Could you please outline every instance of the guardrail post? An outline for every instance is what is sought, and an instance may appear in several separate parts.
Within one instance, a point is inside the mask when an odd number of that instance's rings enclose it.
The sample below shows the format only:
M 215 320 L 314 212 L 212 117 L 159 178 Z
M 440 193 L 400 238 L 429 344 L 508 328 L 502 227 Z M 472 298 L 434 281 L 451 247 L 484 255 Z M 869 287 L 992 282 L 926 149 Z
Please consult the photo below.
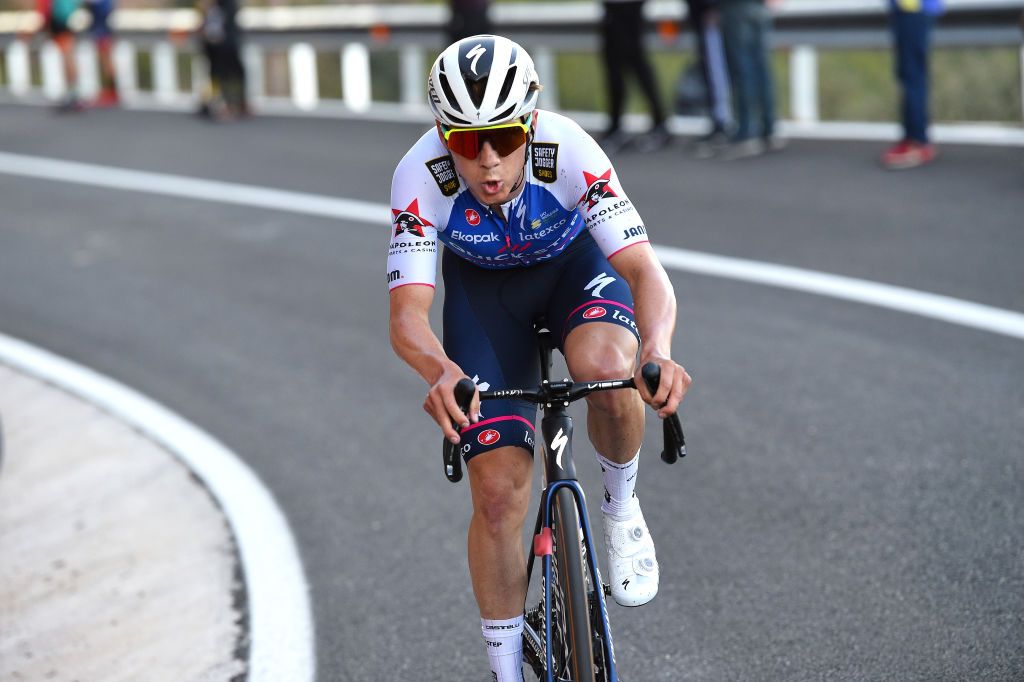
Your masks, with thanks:
M 78 72 L 77 74 L 78 80 L 77 84 L 79 95 L 88 99 L 95 97 L 99 91 L 98 62 L 97 49 L 94 42 L 90 40 L 77 41 L 75 48 L 75 59 Z
M 419 105 L 425 101 L 424 90 L 424 76 L 425 72 L 424 55 L 422 49 L 414 45 L 404 45 L 400 51 L 400 101 L 406 105 Z
M 818 60 L 816 48 L 806 45 L 798 45 L 793 48 L 790 55 L 791 115 L 794 120 L 801 123 L 812 123 L 819 121 L 818 74 Z
M 246 85 L 247 97 L 252 101 L 261 101 L 265 95 L 264 74 L 264 53 L 261 47 L 252 43 L 247 43 L 242 49 L 242 57 L 246 74 Z
M 154 46 L 152 54 L 153 84 L 157 100 L 162 103 L 171 103 L 177 98 L 177 88 L 176 51 L 169 42 L 161 41 Z
M 544 88 L 543 92 L 544 108 L 555 111 L 559 109 L 559 100 L 556 61 L 556 57 L 550 48 L 537 46 L 532 49 L 532 53 L 540 82 Z
M 8 87 L 13 95 L 17 97 L 25 96 L 29 92 L 31 82 L 28 45 L 22 40 L 12 40 L 5 49 Z
M 129 101 L 136 98 L 138 87 L 136 56 L 136 48 L 133 44 L 125 40 L 117 40 L 114 46 L 112 55 L 119 94 L 122 100 Z
M 361 112 L 368 109 L 372 101 L 369 52 L 365 44 L 359 43 L 352 43 L 345 46 L 341 54 L 342 66 L 342 81 L 343 99 L 346 105 L 354 111 Z
M 47 99 L 55 100 L 61 97 L 66 91 L 66 87 L 61 54 L 59 49 L 53 41 L 46 41 L 42 46 L 40 52 L 40 58 L 43 94 Z
M 290 47 L 288 53 L 288 60 L 292 102 L 298 108 L 304 110 L 311 110 L 317 108 L 319 97 L 316 64 L 316 56 L 314 48 L 309 43 L 297 43 Z

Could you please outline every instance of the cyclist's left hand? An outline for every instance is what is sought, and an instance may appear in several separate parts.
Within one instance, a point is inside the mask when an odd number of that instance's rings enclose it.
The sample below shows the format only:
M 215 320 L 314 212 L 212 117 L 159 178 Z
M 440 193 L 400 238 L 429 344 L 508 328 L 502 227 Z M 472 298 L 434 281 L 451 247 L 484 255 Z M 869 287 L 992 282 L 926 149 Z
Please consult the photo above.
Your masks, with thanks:
M 675 413 L 689 388 L 692 378 L 684 368 L 670 358 L 653 354 L 641 357 L 635 376 L 635 381 L 643 400 L 654 408 L 660 418 L 664 419 Z M 660 367 L 661 375 L 658 391 L 651 396 L 641 375 L 640 368 L 651 361 Z

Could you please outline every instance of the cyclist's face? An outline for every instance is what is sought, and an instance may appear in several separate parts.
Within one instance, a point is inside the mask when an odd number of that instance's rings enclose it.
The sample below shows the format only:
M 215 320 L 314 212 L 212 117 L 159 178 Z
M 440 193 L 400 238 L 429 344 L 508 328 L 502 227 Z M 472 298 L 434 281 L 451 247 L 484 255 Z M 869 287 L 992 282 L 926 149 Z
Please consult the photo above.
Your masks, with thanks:
M 457 171 L 466 183 L 474 197 L 482 204 L 496 206 L 508 201 L 521 191 L 525 182 L 521 182 L 525 167 L 526 143 L 503 158 L 489 141 L 484 141 L 477 159 L 468 159 L 458 154 L 451 154 Z

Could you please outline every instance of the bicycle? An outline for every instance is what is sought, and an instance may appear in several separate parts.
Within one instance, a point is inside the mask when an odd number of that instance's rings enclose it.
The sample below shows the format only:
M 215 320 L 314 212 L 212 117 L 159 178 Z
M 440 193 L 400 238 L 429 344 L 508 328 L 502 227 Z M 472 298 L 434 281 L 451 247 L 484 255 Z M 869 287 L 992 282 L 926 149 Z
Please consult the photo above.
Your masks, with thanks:
M 541 602 L 526 612 L 523 639 L 524 661 L 543 682 L 616 682 L 618 678 L 606 602 L 611 588 L 602 582 L 590 529 L 584 493 L 577 479 L 572 454 L 572 419 L 566 412 L 569 404 L 599 390 L 637 389 L 633 378 L 592 382 L 550 381 L 550 373 L 554 344 L 542 320 L 535 323 L 541 362 L 541 384 L 533 389 L 517 388 L 480 392 L 480 399 L 521 399 L 543 407 L 541 449 L 544 461 L 542 489 L 532 548 L 527 564 L 527 582 L 532 578 L 535 557 L 542 557 Z M 669 465 L 686 454 L 685 440 L 677 414 L 663 420 L 664 447 L 660 456 Z M 462 479 L 462 462 L 459 447 L 446 441 L 442 452 L 446 477 L 453 483 Z M 477 386 L 467 378 L 456 384 L 455 397 L 463 412 L 467 412 Z M 642 368 L 641 374 L 653 395 L 660 381 L 660 369 L 652 362 Z

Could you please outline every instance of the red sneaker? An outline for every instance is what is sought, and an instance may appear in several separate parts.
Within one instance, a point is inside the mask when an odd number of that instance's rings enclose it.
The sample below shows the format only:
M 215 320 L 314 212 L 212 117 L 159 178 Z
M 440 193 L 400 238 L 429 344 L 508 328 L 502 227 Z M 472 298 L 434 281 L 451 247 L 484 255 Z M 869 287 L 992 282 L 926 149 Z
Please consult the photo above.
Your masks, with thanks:
M 95 108 L 108 108 L 117 107 L 120 103 L 117 91 L 112 89 L 106 89 L 101 91 L 95 100 L 93 101 L 91 106 Z
M 938 153 L 934 145 L 907 140 L 903 140 L 890 148 L 883 155 L 881 161 L 886 168 L 896 170 L 913 168 L 933 161 Z

